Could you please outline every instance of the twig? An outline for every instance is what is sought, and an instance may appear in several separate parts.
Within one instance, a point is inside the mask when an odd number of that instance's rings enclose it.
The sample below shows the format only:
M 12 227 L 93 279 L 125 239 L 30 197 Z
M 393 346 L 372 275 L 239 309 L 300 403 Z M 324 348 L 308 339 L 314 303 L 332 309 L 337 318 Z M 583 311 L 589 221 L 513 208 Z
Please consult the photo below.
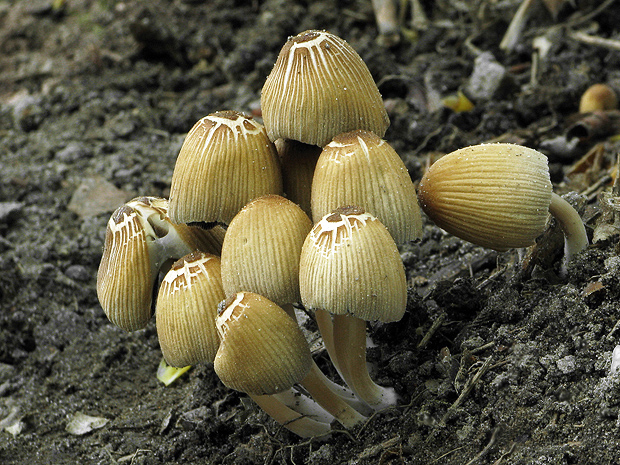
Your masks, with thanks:
M 500 427 L 496 427 L 493 431 L 490 439 L 488 443 L 473 459 L 469 461 L 466 465 L 471 465 L 487 454 L 496 441 L 496 437 Z
M 531 13 L 535 0 L 523 0 L 523 1 L 517 10 L 499 46 L 501 50 L 512 51 L 521 37 L 525 24 Z
M 587 43 L 585 44 L 598 46 L 614 50 L 620 51 L 620 41 L 602 38 L 600 37 L 594 36 L 578 31 L 568 33 L 569 37 L 580 42 Z
M 418 343 L 417 348 L 420 349 L 424 348 L 428 343 L 436 331 L 440 328 L 444 321 L 447 316 L 446 313 L 441 313 L 433 323 L 420 342 Z
M 450 413 L 451 413 L 461 405 L 464 400 L 470 393 L 473 389 L 476 384 L 480 379 L 490 368 L 493 357 L 488 357 L 483 364 L 475 374 L 465 385 L 462 392 L 456 400 L 448 409 L 442 418 L 440 422 L 441 425 L 445 425 L 445 423 Z

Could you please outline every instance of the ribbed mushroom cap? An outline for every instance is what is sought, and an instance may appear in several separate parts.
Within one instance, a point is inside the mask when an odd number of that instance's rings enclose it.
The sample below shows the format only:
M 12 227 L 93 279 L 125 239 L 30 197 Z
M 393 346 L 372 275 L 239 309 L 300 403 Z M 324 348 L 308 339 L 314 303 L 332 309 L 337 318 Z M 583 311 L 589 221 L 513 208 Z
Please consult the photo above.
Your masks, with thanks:
M 299 259 L 303 243 L 312 226 L 312 222 L 299 206 L 289 200 L 277 195 L 267 195 L 254 200 L 245 206 L 232 220 L 227 230 L 222 249 L 222 277 L 224 289 L 227 297 L 231 297 L 238 292 L 249 291 L 263 295 L 279 305 L 300 302 L 299 289 Z
M 305 240 L 300 259 L 300 291 L 303 304 L 310 309 L 322 309 L 334 314 L 348 314 L 367 321 L 376 320 L 387 322 L 400 320 L 405 312 L 407 288 L 404 268 L 396 244 L 385 226 L 376 218 L 359 207 L 349 206 L 340 208 L 322 218 L 314 227 Z
M 279 138 L 292 139 L 311 145 L 325 146 L 337 134 L 357 129 L 367 129 L 382 137 L 389 125 L 389 120 L 379 91 L 366 65 L 354 49 L 342 39 L 326 31 L 308 30 L 288 39 L 262 89 L 261 98 L 262 117 L 270 139 L 274 141 Z
M 396 243 L 400 244 L 420 237 L 422 230 L 421 216 L 414 185 L 402 160 L 390 145 L 372 132 L 359 130 L 337 135 L 323 150 L 316 165 L 312 186 L 311 204 L 314 223 L 341 205 L 356 205 L 377 217 L 391 233 Z
M 195 250 L 200 250 L 212 253 L 219 253 L 225 231 L 219 226 L 208 230 L 183 224 L 179 225 L 172 223 L 167 215 L 168 203 L 166 199 L 151 197 L 139 197 L 118 208 L 112 215 L 107 225 L 103 253 L 97 276 L 97 295 L 104 311 L 112 323 L 128 331 L 132 331 L 144 328 L 152 315 L 152 302 L 153 288 L 159 272 L 165 264 Z
M 215 324 L 219 303 L 225 299 L 221 278 L 220 259 L 213 255 L 200 252 L 194 252 L 183 257 L 174 263 L 163 279 L 159 290 L 156 309 L 156 321 L 158 337 L 163 356 L 170 366 L 182 367 L 203 362 L 212 363 L 219 346 L 219 338 Z
M 456 236 L 478 245 L 500 251 L 532 245 L 545 228 L 552 191 L 547 159 L 544 155 L 531 148 L 510 144 L 482 144 L 461 149 L 444 156 L 432 165 L 421 181 L 418 188 L 419 205 L 435 224 Z
M 228 299 L 223 305 L 216 322 L 221 341 L 214 363 L 214 368 L 221 381 L 229 388 L 255 395 L 269 395 L 284 391 L 303 379 L 309 371 L 312 363 L 309 347 L 297 323 L 281 308 L 267 298 L 251 292 L 242 292 Z
M 306 144 L 289 139 L 277 139 L 275 144 L 281 163 L 284 193 L 288 199 L 299 205 L 306 214 L 311 218 L 311 193 L 312 181 L 316 164 L 322 150 L 319 146 Z
M 198 121 L 187 135 L 176 162 L 171 183 L 170 204 L 170 216 L 175 223 L 207 222 L 219 222 L 228 224 L 237 212 L 249 201 L 264 194 L 280 194 L 282 190 L 282 181 L 278 157 L 273 143 L 268 139 L 264 127 L 249 117 L 234 111 L 224 111 L 211 114 Z

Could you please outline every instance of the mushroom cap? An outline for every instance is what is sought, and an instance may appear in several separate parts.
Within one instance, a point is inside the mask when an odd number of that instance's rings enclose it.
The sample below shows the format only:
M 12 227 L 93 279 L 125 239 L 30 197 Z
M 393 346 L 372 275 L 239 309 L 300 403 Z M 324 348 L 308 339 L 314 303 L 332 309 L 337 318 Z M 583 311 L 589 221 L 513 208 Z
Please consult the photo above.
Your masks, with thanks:
M 267 136 L 264 127 L 250 117 L 234 111 L 224 111 L 210 114 L 197 122 L 187 135 L 176 161 L 171 183 L 170 202 L 170 216 L 175 223 L 208 222 L 218 222 L 228 224 L 239 210 L 249 201 L 264 194 L 280 194 L 282 190 L 282 182 L 278 156 L 274 146 Z
M 303 304 L 310 309 L 322 309 L 334 314 L 351 315 L 364 320 L 397 321 L 401 319 L 406 308 L 407 290 L 405 272 L 398 249 L 390 233 L 378 219 L 356 206 L 339 207 L 334 212 L 323 217 L 314 227 L 307 237 L 303 245 L 300 261 L 300 291 Z
M 227 230 L 222 249 L 222 275 L 223 285 L 227 298 L 241 291 L 250 291 L 263 295 L 279 305 L 300 302 L 299 289 L 299 259 L 303 243 L 313 223 L 298 205 L 278 195 L 266 195 L 258 198 L 247 204 L 232 220 Z
M 164 359 L 171 366 L 182 367 L 203 362 L 212 363 L 219 346 L 219 338 L 215 324 L 219 303 L 225 299 L 221 278 L 220 259 L 214 255 L 198 252 L 192 252 L 174 263 L 163 279 L 158 294 L 156 310 L 156 321 L 158 337 Z
M 419 203 L 422 209 L 435 224 L 453 235 L 478 245 L 500 251 L 532 245 L 537 237 L 543 232 L 546 224 L 552 191 L 547 159 L 544 155 L 534 149 L 512 144 L 484 144 L 463 148 L 446 155 L 433 164 L 423 177 L 418 187 Z
M 391 233 L 396 243 L 400 244 L 420 237 L 422 230 L 421 215 L 414 185 L 401 158 L 389 144 L 370 131 L 357 130 L 336 136 L 323 150 L 316 165 L 312 186 L 311 200 L 313 219 L 316 222 L 339 206 L 344 205 L 356 205 L 371 213 L 379 219 Z
M 110 321 L 125 330 L 132 331 L 144 328 L 152 316 L 152 296 L 157 275 L 164 265 L 195 250 L 213 253 L 220 253 L 225 231 L 219 226 L 207 230 L 183 224 L 173 224 L 167 214 L 168 200 L 155 197 L 138 197 L 118 208 L 112 215 L 107 225 L 103 253 L 97 276 L 97 294 L 103 309 Z
M 367 129 L 382 137 L 389 125 L 389 120 L 379 91 L 364 61 L 346 41 L 326 31 L 308 30 L 288 39 L 262 89 L 261 96 L 262 117 L 270 139 L 274 141 L 279 138 L 292 139 L 311 145 L 325 146 L 337 134 L 357 129 Z
M 251 292 L 241 292 L 230 298 L 222 305 L 216 324 L 221 340 L 214 363 L 214 368 L 221 381 L 229 388 L 255 395 L 269 395 L 284 391 L 303 379 L 310 370 L 312 359 L 308 345 L 297 323 L 281 308 L 267 298 Z
M 615 92 L 609 85 L 599 83 L 591 86 L 583 93 L 580 100 L 579 109 L 579 113 L 586 113 L 596 111 L 614 110 L 618 107 L 617 97 Z
M 316 164 L 322 150 L 319 146 L 306 144 L 290 139 L 280 139 L 275 140 L 275 145 L 280 158 L 283 182 L 283 191 L 287 198 L 300 206 L 305 213 L 310 217 L 312 216 L 311 205 L 311 190 L 313 177 Z

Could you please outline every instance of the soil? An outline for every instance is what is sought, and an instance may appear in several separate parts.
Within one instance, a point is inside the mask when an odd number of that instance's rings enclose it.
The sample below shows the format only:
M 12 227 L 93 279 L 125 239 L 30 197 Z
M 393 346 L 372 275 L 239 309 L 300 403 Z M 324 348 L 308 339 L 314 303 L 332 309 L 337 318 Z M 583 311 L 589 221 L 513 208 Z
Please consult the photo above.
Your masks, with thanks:
M 239 0 L 122 2 L 115 0 L 7 0 L 0 5 L 0 464 L 35 464 L 608 464 L 617 463 L 620 449 L 620 378 L 611 371 L 612 353 L 620 335 L 620 261 L 618 257 L 617 200 L 611 191 L 620 142 L 613 112 L 606 127 L 577 123 L 579 98 L 589 85 L 603 81 L 620 90 L 620 52 L 588 38 L 618 39 L 619 2 L 563 2 L 555 17 L 538 1 L 513 50 L 500 49 L 500 42 L 520 1 L 420 1 L 429 23 L 414 28 L 407 15 L 399 43 L 380 41 L 370 1 Z M 426 221 L 423 238 L 401 248 L 411 289 L 406 314 L 401 322 L 368 327 L 375 346 L 367 350 L 377 383 L 394 387 L 402 399 L 401 405 L 376 414 L 358 431 L 336 431 L 329 439 L 305 441 L 282 429 L 242 394 L 225 389 L 209 366 L 195 366 L 168 387 L 155 378 L 161 356 L 154 321 L 146 329 L 127 334 L 110 323 L 99 305 L 95 289 L 106 224 L 114 208 L 137 195 L 168 196 L 175 160 L 186 133 L 201 116 L 230 108 L 260 117 L 259 91 L 287 37 L 307 29 L 326 29 L 346 39 L 365 60 L 385 99 L 392 123 L 385 137 L 404 160 L 414 182 L 419 181 L 427 165 L 443 153 L 485 141 L 509 141 L 539 149 L 548 155 L 555 189 L 579 208 L 593 243 L 570 263 L 566 276 L 560 272 L 562 241 L 553 222 L 531 249 L 498 253 L 459 240 Z M 454 112 L 440 101 L 462 89 L 474 104 L 469 112 Z M 314 354 L 318 364 L 333 375 L 326 353 L 319 347 Z M 81 413 L 100 420 L 72 428 Z

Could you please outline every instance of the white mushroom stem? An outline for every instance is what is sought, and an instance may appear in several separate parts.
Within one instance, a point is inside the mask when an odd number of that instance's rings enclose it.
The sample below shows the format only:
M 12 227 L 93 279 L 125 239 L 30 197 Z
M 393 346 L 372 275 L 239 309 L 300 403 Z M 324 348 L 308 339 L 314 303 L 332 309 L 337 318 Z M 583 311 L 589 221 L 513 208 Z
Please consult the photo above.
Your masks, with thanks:
M 273 395 L 256 395 L 248 394 L 257 405 L 266 412 L 269 416 L 289 430 L 298 435 L 305 438 L 320 436 L 329 434 L 331 430 L 330 425 L 304 416 L 288 407 Z
M 324 409 L 315 401 L 307 396 L 291 388 L 282 392 L 272 395 L 278 400 L 291 409 L 305 416 L 320 422 L 329 424 L 334 421 L 334 417 Z
M 552 193 L 551 202 L 549 208 L 550 213 L 558 222 L 565 236 L 564 256 L 562 266 L 562 273 L 566 273 L 568 263 L 574 255 L 585 249 L 589 243 L 585 227 L 581 218 L 576 210 L 564 199 L 555 193 Z
M 325 383 L 323 375 L 317 365 L 313 363 L 308 373 L 305 377 L 299 384 L 307 390 L 314 400 L 337 419 L 341 424 L 347 428 L 352 428 L 368 419 L 352 407 L 347 401 L 330 389 Z
M 343 399 L 352 407 L 362 414 L 369 414 L 373 411 L 349 389 L 333 381 L 324 374 L 313 360 L 313 369 L 323 382 L 331 391 L 339 396 Z M 333 346 L 332 325 L 331 314 L 322 310 L 315 311 L 315 314 L 317 323 L 327 351 L 334 366 L 344 381 L 344 379 L 340 373 L 335 356 L 335 352 Z M 296 321 L 296 317 L 294 307 L 290 303 L 281 307 Z
M 371 379 L 366 362 L 366 322 L 361 319 L 347 315 L 333 315 L 333 334 L 335 355 L 346 383 L 358 397 L 374 409 L 379 410 L 397 404 L 398 397 L 394 389 L 379 386 Z

